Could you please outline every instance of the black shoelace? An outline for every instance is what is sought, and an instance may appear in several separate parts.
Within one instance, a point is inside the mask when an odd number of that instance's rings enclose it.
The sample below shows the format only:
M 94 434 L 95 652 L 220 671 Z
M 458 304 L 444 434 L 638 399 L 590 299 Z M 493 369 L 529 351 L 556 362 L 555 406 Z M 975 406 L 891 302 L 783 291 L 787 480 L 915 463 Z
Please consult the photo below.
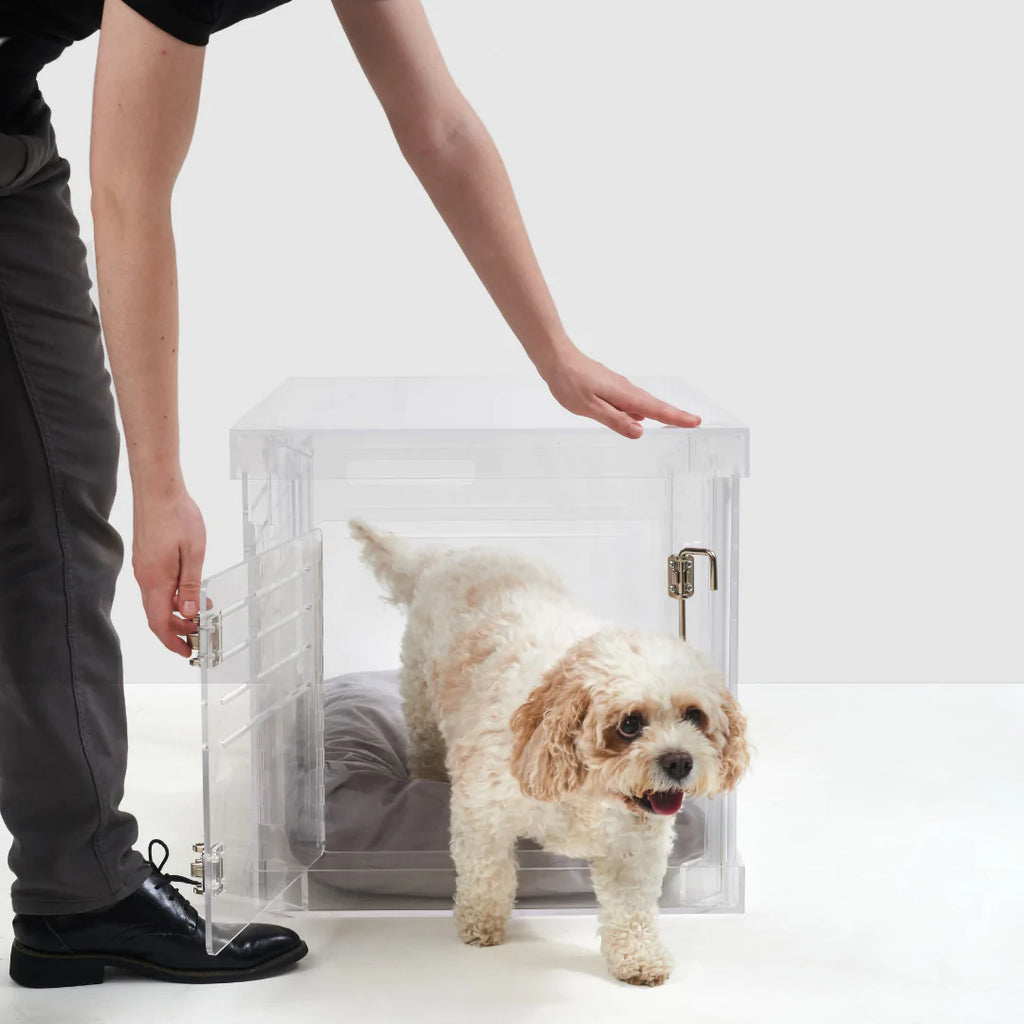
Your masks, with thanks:
M 188 877 L 166 873 L 161 870 L 169 858 L 169 849 L 162 839 L 154 839 L 149 842 L 148 853 L 148 862 L 161 879 L 155 883 L 155 889 L 162 889 L 174 882 L 182 883 L 195 886 L 195 880 Z M 199 925 L 199 917 L 198 913 L 189 901 L 180 893 L 172 887 L 172 892 L 181 906 L 187 911 L 194 924 Z M 157 864 L 153 859 L 153 848 L 157 843 L 163 850 L 163 859 Z

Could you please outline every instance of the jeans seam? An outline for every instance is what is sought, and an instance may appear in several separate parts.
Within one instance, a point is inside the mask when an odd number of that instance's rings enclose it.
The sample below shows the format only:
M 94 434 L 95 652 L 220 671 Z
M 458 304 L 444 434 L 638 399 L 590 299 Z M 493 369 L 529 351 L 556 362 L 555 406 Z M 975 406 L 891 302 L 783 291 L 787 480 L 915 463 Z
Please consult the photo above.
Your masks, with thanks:
M 71 691 L 75 709 L 76 725 L 84 759 L 89 772 L 95 798 L 97 821 L 90 843 L 98 866 L 110 891 L 114 892 L 115 888 L 96 844 L 98 835 L 104 823 L 103 807 L 83 724 L 79 686 L 79 671 L 74 631 L 73 604 L 74 591 L 71 576 L 71 560 L 65 535 L 61 497 L 51 454 L 51 440 L 39 411 L 33 388 L 24 367 L 16 338 L 15 319 L 5 298 L 7 285 L 4 275 L 0 270 L 0 316 L 3 320 L 40 440 L 46 464 L 55 515 L 57 537 L 61 553 L 62 572 Z

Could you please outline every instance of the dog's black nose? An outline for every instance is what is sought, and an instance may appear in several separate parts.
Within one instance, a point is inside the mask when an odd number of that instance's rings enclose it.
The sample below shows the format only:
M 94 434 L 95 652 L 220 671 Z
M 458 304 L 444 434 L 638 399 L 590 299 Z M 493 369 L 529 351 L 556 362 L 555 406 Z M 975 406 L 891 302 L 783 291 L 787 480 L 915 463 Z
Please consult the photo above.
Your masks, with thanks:
M 682 780 L 689 774 L 693 766 L 693 758 L 689 753 L 682 751 L 674 751 L 662 755 L 658 760 L 659 765 L 667 775 L 676 780 Z

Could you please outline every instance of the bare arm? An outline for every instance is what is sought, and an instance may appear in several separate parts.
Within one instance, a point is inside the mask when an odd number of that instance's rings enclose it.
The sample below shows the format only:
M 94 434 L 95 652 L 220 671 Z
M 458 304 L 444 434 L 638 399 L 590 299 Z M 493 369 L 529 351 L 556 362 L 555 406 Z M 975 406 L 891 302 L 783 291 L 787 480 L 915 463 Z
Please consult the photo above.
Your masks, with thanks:
M 381 103 L 402 152 L 516 337 L 557 400 L 572 412 L 593 418 L 628 437 L 642 434 L 638 421 L 648 417 L 677 426 L 696 427 L 701 418 L 664 403 L 579 351 L 566 334 L 534 254 L 504 164 L 486 128 L 450 78 L 420 0 L 333 0 L 338 16 L 364 72 Z
M 189 630 L 171 613 L 195 614 L 183 602 L 196 602 L 206 539 L 201 517 L 185 491 L 179 458 L 178 411 L 178 306 L 176 261 L 170 207 L 172 189 L 190 144 L 196 118 L 205 49 L 180 42 L 164 33 L 119 0 L 105 0 L 100 36 L 94 94 L 90 165 L 100 307 L 105 339 L 125 434 L 133 492 L 134 520 L 133 564 L 151 627 L 169 649 L 187 655 L 189 646 L 179 637 Z

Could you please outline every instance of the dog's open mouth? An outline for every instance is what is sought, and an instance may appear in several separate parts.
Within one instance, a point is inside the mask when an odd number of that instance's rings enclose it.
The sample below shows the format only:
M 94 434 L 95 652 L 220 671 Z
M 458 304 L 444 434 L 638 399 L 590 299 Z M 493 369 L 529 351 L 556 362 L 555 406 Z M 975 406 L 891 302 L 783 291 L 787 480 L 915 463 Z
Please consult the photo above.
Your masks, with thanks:
M 681 790 L 672 790 L 668 791 L 649 791 L 638 797 L 625 797 L 628 806 L 650 813 L 664 815 L 673 815 L 679 812 L 684 802 L 685 793 Z

